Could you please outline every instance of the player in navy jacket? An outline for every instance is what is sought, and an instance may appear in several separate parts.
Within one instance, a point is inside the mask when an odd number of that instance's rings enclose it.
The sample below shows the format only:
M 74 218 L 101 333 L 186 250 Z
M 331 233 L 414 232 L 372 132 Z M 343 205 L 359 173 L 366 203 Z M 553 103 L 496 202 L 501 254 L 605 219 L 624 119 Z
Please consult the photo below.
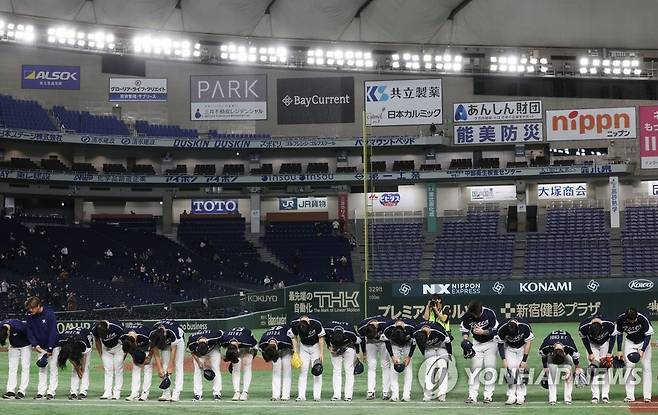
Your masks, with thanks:
M 8 374 L 6 392 L 3 396 L 4 400 L 13 398 L 20 399 L 24 398 L 29 383 L 29 379 L 31 347 L 27 332 L 26 322 L 16 319 L 3 320 L 0 324 L 0 345 L 5 346 L 7 340 L 9 341 L 8 354 Z M 17 390 L 18 373 L 19 361 L 21 368 L 21 380 Z
M 450 334 L 446 330 L 443 323 L 429 321 L 423 321 L 415 325 L 413 336 L 414 340 L 418 348 L 424 357 L 425 361 L 425 381 L 423 389 L 423 401 L 430 401 L 433 397 L 433 391 L 436 391 L 438 400 L 442 402 L 446 399 L 448 384 L 447 370 L 452 354 L 452 347 Z M 435 389 L 435 380 L 439 381 L 438 388 Z
M 354 382 L 354 366 L 357 352 L 361 340 L 356 331 L 354 325 L 344 321 L 334 320 L 324 325 L 326 335 L 325 338 L 331 354 L 331 358 L 333 369 L 333 394 L 332 401 L 336 401 L 341 400 L 342 372 L 343 366 L 345 370 L 345 378 L 344 397 L 345 401 L 351 401 L 353 396 Z
M 44 305 L 38 297 L 29 297 L 25 304 L 27 312 L 26 322 L 28 338 L 33 349 L 37 352 L 39 361 L 43 358 L 47 360 L 47 365 L 43 367 L 39 367 L 39 372 L 37 392 L 35 399 L 54 399 L 58 384 L 58 379 L 57 356 L 59 352 L 57 324 L 56 317 L 53 311 Z
M 598 367 L 602 359 L 607 357 L 611 359 L 614 346 L 616 330 L 615 323 L 600 316 L 591 316 L 580 322 L 579 331 L 584 346 L 587 352 L 587 359 L 589 363 Z M 611 368 L 600 367 L 596 372 L 596 378 L 591 380 L 592 403 L 597 404 L 600 400 L 604 403 L 609 403 L 610 377 Z
M 468 396 L 465 403 L 473 403 L 477 402 L 480 384 L 480 374 L 482 370 L 495 370 L 496 366 L 497 343 L 494 339 L 498 326 L 497 318 L 495 313 L 492 309 L 485 307 L 478 301 L 472 301 L 468 306 L 467 311 L 462 318 L 460 329 L 462 336 L 462 347 L 466 356 L 472 356 L 472 370 L 468 378 L 469 386 Z M 484 389 L 484 403 L 492 403 L 495 386 L 495 382 L 485 382 Z M 469 338 L 472 334 L 473 342 L 471 343 Z
M 561 379 L 564 380 L 564 403 L 571 406 L 574 374 L 578 376 L 582 371 L 579 365 L 579 355 L 576 344 L 571 336 L 568 332 L 561 330 L 557 330 L 550 333 L 543 341 L 540 347 L 539 352 L 547 379 L 549 394 L 549 403 L 554 406 L 557 401 L 557 385 Z
M 290 327 L 286 325 L 271 326 L 261 337 L 258 346 L 261 351 L 263 358 L 266 362 L 272 362 L 272 401 L 288 401 L 290 398 L 292 374 L 291 357 L 296 340 L 290 331 Z
M 214 331 L 207 330 L 194 333 L 188 338 L 188 348 L 194 361 L 193 389 L 195 401 L 201 401 L 203 394 L 203 373 L 207 366 L 215 373 L 213 381 L 213 396 L 214 400 L 221 400 L 222 383 L 220 369 L 221 358 L 220 347 L 224 332 L 220 330 Z
M 149 335 L 151 347 L 150 354 L 161 378 L 173 375 L 175 379 L 173 391 L 169 388 L 163 391 L 163 395 L 157 400 L 177 402 L 183 389 L 185 345 L 183 329 L 173 320 L 166 320 L 157 321 L 153 326 Z
M 377 361 L 379 360 L 382 372 L 382 400 L 390 399 L 390 380 L 391 360 L 385 345 L 385 338 L 383 334 L 383 329 L 390 324 L 391 319 L 381 315 L 377 315 L 365 319 L 358 324 L 358 332 L 361 337 L 361 345 L 362 353 L 366 354 L 367 366 L 367 400 L 371 400 L 375 399 Z
M 302 362 L 301 368 L 298 380 L 298 394 L 297 401 L 306 401 L 306 388 L 309 369 L 313 366 L 316 360 L 323 364 L 323 360 L 325 341 L 325 330 L 320 320 L 313 316 L 303 315 L 291 321 L 290 326 L 290 332 L 292 337 L 298 337 L 298 342 L 295 347 L 298 347 L 293 352 L 298 354 Z M 321 397 L 322 383 L 322 374 L 318 376 L 313 376 L 313 395 L 314 401 L 320 401 Z
M 386 339 L 385 346 L 393 363 L 390 375 L 391 397 L 391 401 L 400 401 L 398 380 L 399 372 L 395 369 L 396 365 L 404 365 L 404 381 L 402 397 L 402 401 L 410 401 L 411 397 L 411 390 L 413 378 L 412 358 L 415 348 L 415 343 L 413 339 L 413 335 L 415 330 L 415 322 L 407 319 L 397 319 L 391 321 L 389 325 L 382 331 Z
M 153 366 L 149 353 L 150 343 L 149 339 L 150 329 L 146 328 L 143 324 L 140 323 L 129 328 L 124 328 L 124 332 L 120 337 L 120 341 L 122 345 L 122 351 L 127 355 L 131 356 L 133 362 L 131 384 L 131 393 L 125 400 L 132 401 L 136 399 L 140 401 L 147 401 L 152 381 L 152 374 Z M 143 373 L 143 386 L 142 383 L 142 371 Z M 140 394 L 140 386 L 142 391 Z
M 100 399 L 108 399 L 119 400 L 123 384 L 123 362 L 125 355 L 122 349 L 122 345 L 119 340 L 124 331 L 123 325 L 119 322 L 114 320 L 100 320 L 95 323 L 91 331 L 95 338 L 95 345 L 104 367 L 104 392 Z
M 89 329 L 78 327 L 68 329 L 61 334 L 59 342 L 60 350 L 57 363 L 60 369 L 64 369 L 68 360 L 72 365 L 70 391 L 69 400 L 86 400 L 89 386 L 89 367 L 92 349 L 93 337 Z
M 231 362 L 232 366 L 232 381 L 234 392 L 233 401 L 244 401 L 248 400 L 248 394 L 252 378 L 252 364 L 256 351 L 257 342 L 253 336 L 250 329 L 243 327 L 235 327 L 225 332 L 222 338 L 221 345 L 226 348 L 225 361 Z M 242 388 L 240 388 L 240 382 L 242 373 Z
M 530 324 L 526 321 L 520 318 L 512 318 L 499 325 L 495 339 L 498 344 L 499 353 L 503 363 L 503 367 L 507 370 L 508 374 L 507 391 L 507 399 L 506 404 L 511 405 L 515 404 L 520 405 L 524 404 L 527 391 L 527 387 L 524 377 L 528 368 L 527 360 L 534 337 Z
M 634 379 L 640 376 L 635 370 L 636 363 L 631 362 L 628 358 L 629 354 L 634 353 L 638 353 L 640 357 L 640 362 L 642 369 L 643 398 L 645 402 L 651 402 L 652 377 L 651 356 L 651 337 L 654 332 L 650 322 L 647 317 L 640 313 L 635 308 L 629 308 L 626 312 L 618 317 L 616 321 L 618 356 L 625 361 L 627 368 L 632 369 L 635 376 L 627 376 L 625 389 L 626 393 L 625 402 L 631 402 L 635 400 L 635 384 Z M 623 342 L 623 334 L 626 334 L 626 338 Z M 622 351 L 622 341 L 623 343 L 623 354 Z

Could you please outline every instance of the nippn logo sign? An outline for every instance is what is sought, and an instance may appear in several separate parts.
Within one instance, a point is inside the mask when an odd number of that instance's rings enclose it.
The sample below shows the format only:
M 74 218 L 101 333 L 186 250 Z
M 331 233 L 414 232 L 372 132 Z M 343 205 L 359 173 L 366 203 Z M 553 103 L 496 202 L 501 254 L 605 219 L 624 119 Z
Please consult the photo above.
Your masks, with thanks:
M 549 141 L 603 139 L 632 139 L 637 137 L 636 120 L 636 110 L 632 107 L 624 108 L 605 108 L 546 111 L 546 119 L 547 137 Z

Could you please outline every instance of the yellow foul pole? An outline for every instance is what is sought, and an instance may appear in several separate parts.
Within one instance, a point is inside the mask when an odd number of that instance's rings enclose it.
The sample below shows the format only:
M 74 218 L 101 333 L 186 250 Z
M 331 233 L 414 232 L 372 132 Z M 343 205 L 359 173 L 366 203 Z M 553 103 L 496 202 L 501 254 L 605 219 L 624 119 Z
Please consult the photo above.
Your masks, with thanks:
M 362 114 L 362 129 L 363 163 L 363 181 L 364 203 L 364 219 L 363 223 L 364 247 L 364 297 L 364 318 L 367 317 L 368 289 L 369 259 L 369 244 L 368 221 L 368 204 L 369 198 L 368 187 L 369 173 L 368 169 L 369 165 L 368 154 L 368 142 L 366 124 L 366 111 L 364 110 Z

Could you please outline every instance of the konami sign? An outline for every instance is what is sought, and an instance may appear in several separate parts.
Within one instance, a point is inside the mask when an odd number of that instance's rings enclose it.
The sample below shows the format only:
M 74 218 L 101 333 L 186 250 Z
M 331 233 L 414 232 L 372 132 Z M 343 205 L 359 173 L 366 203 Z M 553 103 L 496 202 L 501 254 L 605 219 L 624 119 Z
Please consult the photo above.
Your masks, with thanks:
M 219 214 L 234 213 L 238 212 L 238 200 L 209 200 L 191 200 L 191 214 Z
M 601 108 L 546 111 L 546 128 L 548 141 L 595 139 L 632 139 L 637 137 L 636 118 L 636 112 L 634 107 L 626 107 L 624 108 Z

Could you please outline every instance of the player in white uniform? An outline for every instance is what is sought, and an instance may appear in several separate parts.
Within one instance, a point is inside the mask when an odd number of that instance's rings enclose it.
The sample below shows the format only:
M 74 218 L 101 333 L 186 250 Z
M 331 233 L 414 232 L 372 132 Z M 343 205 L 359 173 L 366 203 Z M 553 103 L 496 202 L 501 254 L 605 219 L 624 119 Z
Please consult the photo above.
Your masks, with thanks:
M 293 354 L 297 352 L 302 362 L 298 383 L 298 394 L 297 401 L 306 401 L 306 390 L 307 378 L 309 370 L 317 360 L 322 365 L 324 352 L 325 340 L 324 342 L 325 331 L 322 324 L 318 319 L 303 314 L 302 316 L 291 321 L 290 325 L 291 327 L 289 332 L 291 337 L 299 337 L 299 350 L 293 350 Z M 314 401 L 320 401 L 322 388 L 322 374 L 313 377 L 313 397 Z
M 633 402 L 635 399 L 635 385 L 634 380 L 638 375 L 635 370 L 637 363 L 640 363 L 642 370 L 643 398 L 645 403 L 651 402 L 652 390 L 651 344 L 651 337 L 654 332 L 650 322 L 644 315 L 638 312 L 633 308 L 631 308 L 617 318 L 616 323 L 618 354 L 618 358 L 623 360 L 627 369 L 630 373 L 626 373 L 626 395 L 625 402 Z M 635 352 L 637 361 L 633 362 L 631 359 Z M 623 342 L 623 334 L 626 333 L 626 338 Z M 623 343 L 623 354 L 622 351 L 622 341 Z
M 562 380 L 564 383 L 564 401 L 565 405 L 572 405 L 572 392 L 574 384 L 574 378 L 583 372 L 579 365 L 579 354 L 575 344 L 571 336 L 568 332 L 561 330 L 557 330 L 552 332 L 545 338 L 540 347 L 539 352 L 544 369 L 544 378 L 541 384 L 549 390 L 549 405 L 556 405 L 557 401 L 557 386 Z
M 290 399 L 292 375 L 292 369 L 291 362 L 292 354 L 293 346 L 296 341 L 291 335 L 289 326 L 279 326 L 270 327 L 262 336 L 258 346 L 262 353 L 263 359 L 267 362 L 272 362 L 272 401 L 287 401 Z
M 472 370 L 469 376 L 468 398 L 464 402 L 469 404 L 477 402 L 480 384 L 480 374 L 484 369 L 484 404 L 492 403 L 496 380 L 496 358 L 497 346 L 494 340 L 498 326 L 496 315 L 493 310 L 482 306 L 478 301 L 472 301 L 462 319 L 460 330 L 463 336 L 462 345 L 465 357 L 472 358 Z M 473 344 L 469 339 L 469 335 L 473 335 Z
M 209 366 L 214 376 L 212 380 L 213 384 L 213 400 L 221 400 L 222 382 L 220 369 L 221 357 L 220 349 L 223 331 L 219 330 L 217 331 L 204 331 L 195 333 L 191 335 L 188 341 L 188 348 L 194 361 L 194 373 L 193 377 L 194 387 L 194 400 L 198 401 L 202 400 L 203 392 L 203 387 L 204 369 Z
M 616 330 L 614 323 L 600 316 L 593 316 L 587 318 L 582 321 L 579 327 L 579 331 L 584 346 L 588 353 L 587 358 L 590 364 L 591 378 L 590 382 L 592 395 L 591 401 L 593 405 L 601 402 L 605 404 L 609 403 L 610 380 L 611 374 L 612 352 L 614 347 Z
M 184 336 L 184 332 L 180 326 L 174 320 L 162 320 L 155 323 L 149 335 L 151 346 L 149 353 L 157 370 L 160 377 L 164 378 L 173 374 L 175 378 L 173 392 L 170 387 L 163 391 L 162 396 L 157 400 L 175 402 L 179 401 L 183 387 L 184 375 L 184 351 L 185 347 Z
M 95 345 L 103 363 L 104 371 L 104 392 L 100 399 L 106 399 L 119 400 L 123 384 L 123 362 L 125 355 L 122 349 L 122 345 L 119 340 L 124 331 L 123 325 L 120 322 L 112 320 L 102 320 L 95 323 L 91 331 L 95 338 Z
M 359 323 L 358 328 L 358 332 L 361 337 L 361 346 L 362 354 L 365 353 L 366 359 L 361 358 L 362 361 L 367 361 L 367 400 L 374 400 L 376 391 L 376 373 L 378 360 L 381 367 L 382 389 L 382 399 L 386 400 L 390 399 L 390 382 L 391 360 L 385 345 L 386 339 L 382 331 L 390 324 L 391 320 L 384 316 L 379 315 L 367 318 Z
M 360 342 L 360 338 L 357 334 L 353 324 L 343 321 L 338 321 L 334 320 L 325 325 L 326 341 L 330 351 L 333 369 L 333 395 L 331 399 L 333 401 L 341 400 L 342 388 L 342 372 L 344 367 L 345 374 L 344 401 L 352 401 L 354 384 L 354 367 L 356 356 L 356 351 Z
M 61 370 L 66 366 L 66 362 L 70 361 L 73 367 L 71 374 L 71 380 L 69 400 L 86 400 L 89 386 L 89 366 L 91 358 L 93 336 L 89 330 L 81 327 L 77 327 L 66 330 L 61 334 L 59 342 L 60 351 L 58 355 L 57 364 Z
M 232 380 L 234 392 L 233 401 L 244 401 L 248 400 L 248 395 L 252 378 L 252 363 L 256 353 L 256 341 L 252 334 L 251 330 L 243 327 L 236 327 L 225 332 L 220 344 L 226 348 L 225 361 L 231 362 Z M 242 379 L 242 389 L 240 385 Z
M 120 338 L 123 352 L 127 355 L 131 355 L 133 363 L 131 385 L 131 392 L 129 396 L 125 398 L 127 402 L 137 400 L 141 401 L 147 401 L 152 381 L 152 374 L 153 366 L 151 357 L 148 355 L 150 343 L 149 338 L 150 330 L 146 328 L 143 324 L 137 324 L 128 329 L 125 329 L 124 334 Z M 143 383 L 142 380 L 142 372 L 143 374 Z
M 495 340 L 498 344 L 498 348 L 503 364 L 503 368 L 507 369 L 507 398 L 506 405 L 524 405 L 529 380 L 528 366 L 527 361 L 534 335 L 531 328 L 530 324 L 519 318 L 511 318 L 498 327 Z
M 391 396 L 390 400 L 396 402 L 400 400 L 400 395 L 398 379 L 400 374 L 404 372 L 404 381 L 401 401 L 406 402 L 411 400 L 411 391 L 414 373 L 413 374 L 412 359 L 415 348 L 415 342 L 413 339 L 413 334 L 415 330 L 415 322 L 405 319 L 392 320 L 383 332 L 387 340 L 385 345 L 392 362 L 390 376 Z
M 9 341 L 8 354 L 8 374 L 6 392 L 3 396 L 3 399 L 24 399 L 29 382 L 31 351 L 30 341 L 27 336 L 27 327 L 25 322 L 15 319 L 4 320 L 0 325 L 0 345 L 5 346 L 7 340 Z M 18 373 L 19 362 L 21 367 L 20 385 L 18 385 Z M 16 391 L 17 385 L 19 390 Z

